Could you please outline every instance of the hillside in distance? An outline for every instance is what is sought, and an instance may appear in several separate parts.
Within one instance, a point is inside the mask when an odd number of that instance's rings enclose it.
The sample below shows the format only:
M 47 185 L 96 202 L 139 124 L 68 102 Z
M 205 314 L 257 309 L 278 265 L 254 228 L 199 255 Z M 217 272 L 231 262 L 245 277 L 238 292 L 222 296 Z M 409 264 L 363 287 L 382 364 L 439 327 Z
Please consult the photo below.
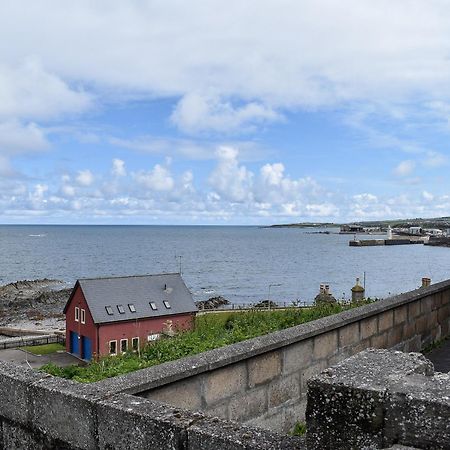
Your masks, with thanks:
M 450 228 L 450 217 L 441 217 L 437 218 L 419 218 L 401 219 L 369 221 L 364 221 L 346 222 L 357 224 L 366 227 L 378 227 L 385 228 L 389 226 L 393 228 L 406 228 L 414 226 L 419 226 L 425 228 L 434 228 L 445 229 Z M 285 228 L 289 227 L 298 228 L 338 228 L 345 223 L 322 222 L 298 222 L 300 223 L 280 224 L 269 225 L 268 228 Z

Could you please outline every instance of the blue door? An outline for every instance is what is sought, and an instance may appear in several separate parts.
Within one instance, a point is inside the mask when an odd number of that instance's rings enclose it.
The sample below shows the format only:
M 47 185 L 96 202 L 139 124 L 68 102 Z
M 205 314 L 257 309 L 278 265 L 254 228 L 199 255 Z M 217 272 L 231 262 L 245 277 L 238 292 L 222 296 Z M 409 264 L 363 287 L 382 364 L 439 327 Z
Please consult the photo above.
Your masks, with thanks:
M 79 354 L 79 344 L 78 333 L 71 331 L 70 334 L 70 353 L 75 354 Z
M 86 336 L 82 336 L 81 338 L 82 342 L 82 351 L 81 358 L 85 360 L 91 360 L 92 358 L 92 343 L 91 339 L 87 338 Z

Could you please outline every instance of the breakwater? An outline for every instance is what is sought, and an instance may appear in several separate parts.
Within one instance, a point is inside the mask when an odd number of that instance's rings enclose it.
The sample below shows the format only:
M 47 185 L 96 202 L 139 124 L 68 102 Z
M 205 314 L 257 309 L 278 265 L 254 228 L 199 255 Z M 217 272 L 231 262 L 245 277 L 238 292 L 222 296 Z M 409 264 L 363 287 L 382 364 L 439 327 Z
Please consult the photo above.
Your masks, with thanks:
M 354 247 L 378 246 L 390 246 L 401 245 L 420 244 L 424 244 L 424 240 L 412 239 L 370 239 L 372 240 L 366 239 L 368 240 L 355 240 L 349 241 L 349 246 Z

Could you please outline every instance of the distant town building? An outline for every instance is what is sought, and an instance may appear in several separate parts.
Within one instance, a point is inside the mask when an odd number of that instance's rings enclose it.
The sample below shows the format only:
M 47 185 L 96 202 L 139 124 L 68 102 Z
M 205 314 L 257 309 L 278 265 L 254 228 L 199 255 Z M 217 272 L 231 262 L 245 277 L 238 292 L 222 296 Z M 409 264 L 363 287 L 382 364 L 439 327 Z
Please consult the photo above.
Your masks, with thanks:
M 84 360 L 90 360 L 95 356 L 115 355 L 138 349 L 147 343 L 158 339 L 161 334 L 172 335 L 177 331 L 193 329 L 195 315 L 198 310 L 187 287 L 179 274 L 152 275 L 83 279 L 77 280 L 64 310 L 66 317 L 66 350 Z
M 354 224 L 344 224 L 346 225 L 341 225 L 340 229 L 340 233 L 345 233 L 343 234 L 352 233 L 362 233 L 365 231 L 363 226 Z
M 409 233 L 413 235 L 421 235 L 423 234 L 423 230 L 422 227 L 418 226 L 414 226 L 409 228 Z
M 424 230 L 427 235 L 434 236 L 443 236 L 444 234 L 444 232 L 440 229 L 426 229 Z

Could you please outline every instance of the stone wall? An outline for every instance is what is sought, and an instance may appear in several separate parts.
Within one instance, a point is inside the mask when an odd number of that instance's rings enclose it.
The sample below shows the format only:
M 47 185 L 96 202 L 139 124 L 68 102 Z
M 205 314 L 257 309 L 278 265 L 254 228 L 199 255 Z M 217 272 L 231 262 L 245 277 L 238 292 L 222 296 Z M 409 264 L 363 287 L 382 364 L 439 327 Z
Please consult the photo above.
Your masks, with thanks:
M 309 450 L 329 448 L 338 449 L 361 448 L 382 449 L 398 444 L 420 448 L 448 449 L 450 441 L 450 374 L 434 373 L 433 366 L 422 354 L 371 349 L 361 353 L 332 368 L 326 370 L 309 381 L 307 416 L 307 442 Z
M 43 373 L 0 361 L 0 450 L 65 450 L 69 449 L 78 450 L 146 449 L 159 450 L 242 450 L 303 449 L 303 439 L 277 435 L 264 430 L 252 428 L 206 416 L 200 413 L 186 411 L 127 394 L 112 394 L 100 384 L 84 385 L 74 382 L 49 376 Z
M 398 349 L 406 351 L 417 351 L 434 341 L 449 334 L 450 310 L 450 280 L 312 322 L 191 357 L 102 382 L 115 392 L 126 392 L 191 410 L 199 410 L 218 417 L 261 427 L 280 432 L 289 432 L 297 421 L 303 421 L 305 417 L 307 382 L 309 378 L 327 368 L 369 347 Z

